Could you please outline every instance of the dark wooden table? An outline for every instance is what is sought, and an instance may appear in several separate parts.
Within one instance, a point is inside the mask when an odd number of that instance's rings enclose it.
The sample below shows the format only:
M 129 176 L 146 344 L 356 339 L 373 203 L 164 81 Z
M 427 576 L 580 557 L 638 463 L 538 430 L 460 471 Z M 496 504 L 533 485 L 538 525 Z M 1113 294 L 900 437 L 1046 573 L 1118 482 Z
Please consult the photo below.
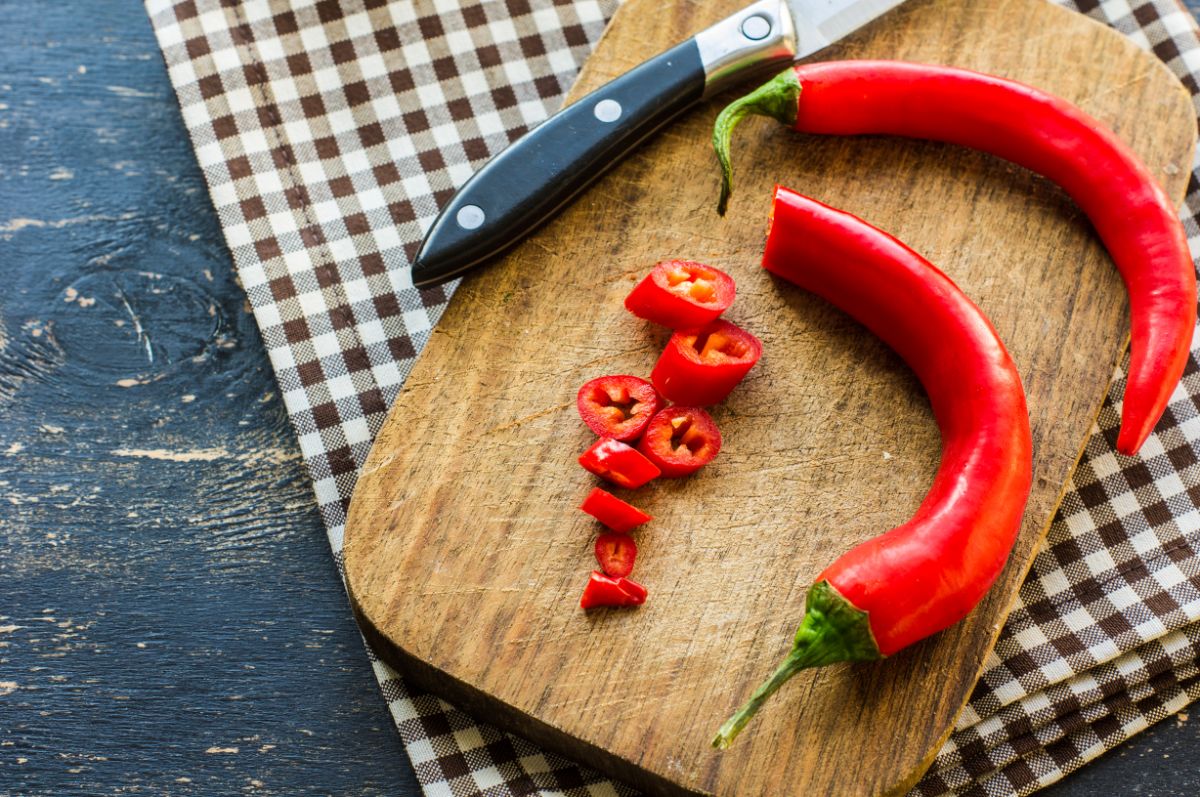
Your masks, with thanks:
M 147 19 L 136 0 L 0 1 L 0 551 L 0 795 L 128 794 L 419 795 L 419 789 L 372 676 L 334 567 L 303 467 L 252 318 L 240 291 Z M 1200 792 L 1200 723 L 1179 714 L 1044 793 L 1049 797 L 1097 794 L 1194 795 Z

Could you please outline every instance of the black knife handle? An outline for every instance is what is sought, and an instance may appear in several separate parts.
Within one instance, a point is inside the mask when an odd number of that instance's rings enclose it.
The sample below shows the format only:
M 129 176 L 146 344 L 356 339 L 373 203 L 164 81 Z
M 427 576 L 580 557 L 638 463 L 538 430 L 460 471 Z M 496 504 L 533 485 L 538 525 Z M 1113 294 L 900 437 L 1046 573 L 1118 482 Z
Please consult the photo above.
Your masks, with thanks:
M 703 97 L 705 72 L 695 40 L 690 39 L 630 71 L 546 120 L 491 160 L 465 184 L 440 213 L 427 236 L 414 268 L 414 282 L 421 286 L 451 278 L 493 254 L 506 249 L 535 228 L 648 135 Z
M 424 287 L 449 280 L 486 259 L 512 246 L 551 216 L 646 137 L 704 97 L 707 92 L 753 69 L 789 60 L 794 51 L 791 22 L 777 0 L 762 0 L 693 38 L 645 62 L 555 114 L 497 155 L 463 185 L 433 223 L 413 264 L 413 285 Z

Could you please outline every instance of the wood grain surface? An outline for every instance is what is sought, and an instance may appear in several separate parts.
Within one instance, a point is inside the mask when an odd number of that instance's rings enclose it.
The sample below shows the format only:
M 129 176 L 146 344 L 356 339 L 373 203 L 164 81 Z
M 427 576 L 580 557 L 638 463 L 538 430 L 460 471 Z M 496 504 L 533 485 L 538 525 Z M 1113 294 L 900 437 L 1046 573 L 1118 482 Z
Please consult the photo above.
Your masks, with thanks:
M 900 791 L 918 776 L 963 704 L 1048 522 L 1112 374 L 1128 324 L 1120 281 L 1081 213 L 1060 190 L 1027 172 L 984 155 L 922 141 L 799 137 L 766 122 L 749 123 L 737 148 L 739 188 L 726 221 L 712 212 L 717 183 L 707 136 L 718 102 L 696 110 L 630 159 L 508 259 L 465 281 L 401 394 L 359 482 L 346 533 L 346 568 L 355 609 L 370 640 L 414 680 L 487 718 L 657 794 L 875 794 Z M 855 323 L 817 299 L 770 280 L 758 267 L 770 188 L 775 181 L 797 188 L 895 233 L 949 274 L 989 315 L 1020 367 L 1029 396 L 1035 447 L 1035 482 L 1022 534 L 1001 581 L 967 621 L 878 665 L 834 667 L 796 677 L 731 750 L 720 754 L 707 746 L 714 730 L 786 651 L 812 577 L 840 552 L 905 520 L 919 503 L 936 468 L 940 441 L 925 398 L 906 366 Z M 621 298 L 652 262 L 668 255 L 704 259 L 733 273 L 740 297 L 728 316 L 764 339 L 766 356 L 751 377 L 714 414 L 727 440 L 722 456 L 692 479 L 652 484 L 634 499 L 656 519 L 639 533 L 638 579 L 650 588 L 650 601 L 638 611 L 582 613 L 576 602 L 591 565 L 592 522 L 574 508 L 595 482 L 573 462 L 592 439 L 573 411 L 577 386 L 597 374 L 648 372 L 667 336 L 623 312 Z M 821 57 L 886 57 L 957 64 L 1023 80 L 1066 97 L 1112 126 L 1140 152 L 1174 197 L 1182 197 L 1196 131 L 1192 110 L 1183 89 L 1159 63 L 1113 32 L 1039 0 L 978 4 L 963 0 L 915 0 Z M 577 96 L 734 9 L 738 4 L 632 1 L 621 9 L 571 93 Z

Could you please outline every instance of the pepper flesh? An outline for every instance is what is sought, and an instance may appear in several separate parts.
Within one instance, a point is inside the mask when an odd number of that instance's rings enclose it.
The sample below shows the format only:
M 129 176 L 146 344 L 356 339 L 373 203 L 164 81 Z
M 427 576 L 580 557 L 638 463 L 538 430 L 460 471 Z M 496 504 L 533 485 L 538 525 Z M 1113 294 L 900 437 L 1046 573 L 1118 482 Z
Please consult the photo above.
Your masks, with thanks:
M 752 334 L 723 319 L 718 319 L 698 329 L 675 331 L 651 372 L 652 385 L 666 398 L 679 404 L 698 406 L 714 405 L 723 401 L 760 359 L 762 352 L 761 342 Z
M 645 587 L 625 577 L 612 578 L 598 571 L 592 571 L 580 600 L 580 606 L 584 609 L 605 606 L 636 606 L 644 603 L 648 593 Z
M 669 260 L 658 263 L 644 279 L 633 289 L 624 302 L 625 308 L 638 317 L 675 329 L 698 328 L 718 317 L 733 303 L 736 293 L 735 283 L 730 276 L 716 268 L 694 261 Z
M 650 521 L 652 517 L 630 504 L 597 487 L 592 489 L 579 508 L 616 533 L 627 533 L 636 527 Z
M 1196 322 L 1197 300 L 1195 271 L 1184 230 L 1174 207 L 1148 168 L 1111 130 L 1074 105 L 1038 89 L 1013 81 L 958 68 L 901 62 L 861 60 L 798 65 L 726 108 L 718 119 L 713 138 L 725 177 L 719 210 L 723 215 L 731 183 L 728 149 L 733 128 L 747 114 L 769 115 L 801 132 L 840 135 L 885 134 L 952 143 L 991 153 L 1041 174 L 1064 188 L 1088 216 L 1121 274 L 1129 296 L 1131 315 L 1131 357 L 1116 449 L 1127 456 L 1136 453 L 1159 420 L 1186 365 Z
M 659 468 L 626 443 L 607 437 L 599 440 L 583 453 L 578 460 L 581 466 L 596 475 L 620 486 L 632 489 L 640 487 L 660 475 Z
M 652 417 L 637 449 L 660 469 L 662 477 L 678 478 L 690 475 L 714 459 L 720 451 L 722 438 L 716 423 L 706 411 L 697 407 L 672 406 L 662 410 Z
M 594 555 L 604 575 L 615 578 L 625 578 L 632 572 L 638 550 L 635 542 L 629 534 L 608 533 L 599 535 L 594 545 Z
M 895 238 L 851 215 L 777 186 L 763 264 L 769 271 L 832 302 L 875 333 L 909 364 L 925 388 L 942 435 L 942 460 L 929 492 L 910 521 L 850 550 L 817 576 L 794 647 L 776 672 L 723 727 L 713 745 L 725 748 L 769 695 L 797 671 L 838 661 L 869 660 L 887 656 L 962 619 L 972 610 L 1001 572 L 1017 536 L 1031 484 L 1032 444 L 1024 392 L 1015 366 L 989 321 L 950 279 Z
M 584 384 L 577 393 L 577 408 L 582 420 L 598 435 L 624 441 L 636 440 L 643 432 L 650 419 L 664 404 L 653 385 L 645 380 L 631 375 L 608 375 L 593 379 Z

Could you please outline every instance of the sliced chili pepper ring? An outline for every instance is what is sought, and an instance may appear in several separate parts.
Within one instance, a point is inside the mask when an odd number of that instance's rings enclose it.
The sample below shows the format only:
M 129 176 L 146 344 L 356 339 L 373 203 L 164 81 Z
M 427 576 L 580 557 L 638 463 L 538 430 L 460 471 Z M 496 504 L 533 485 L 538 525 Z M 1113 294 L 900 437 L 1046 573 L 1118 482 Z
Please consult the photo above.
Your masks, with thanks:
M 646 431 L 637 449 L 660 469 L 662 476 L 677 478 L 691 474 L 715 458 L 722 446 L 722 438 L 716 423 L 705 410 L 695 407 L 672 406 L 660 411 L 650 421 Z
M 601 438 L 579 457 L 579 464 L 595 475 L 627 488 L 636 489 L 660 475 L 660 470 L 644 456 L 626 443 L 610 438 Z
M 606 533 L 598 536 L 594 546 L 594 554 L 604 573 L 610 577 L 619 578 L 627 576 L 632 572 L 637 554 L 637 547 L 635 542 L 629 534 Z
M 732 304 L 737 293 L 733 279 L 721 270 L 695 261 L 669 260 L 658 263 L 651 271 L 631 292 L 625 300 L 625 307 L 636 316 L 674 329 L 695 328 L 713 321 Z
M 679 331 L 672 335 L 651 374 L 651 380 L 662 395 L 678 404 L 693 406 L 706 406 L 721 403 L 741 381 L 761 357 L 762 344 L 754 335 L 727 321 L 719 319 L 697 330 Z
M 629 375 L 609 375 L 593 379 L 583 385 L 577 393 L 577 408 L 582 419 L 597 435 L 624 441 L 634 440 L 641 435 L 651 416 L 661 408 L 664 402 L 652 384 L 641 378 Z
M 595 487 L 589 494 L 579 508 L 616 533 L 627 533 L 634 528 L 651 520 L 651 516 L 599 487 Z

